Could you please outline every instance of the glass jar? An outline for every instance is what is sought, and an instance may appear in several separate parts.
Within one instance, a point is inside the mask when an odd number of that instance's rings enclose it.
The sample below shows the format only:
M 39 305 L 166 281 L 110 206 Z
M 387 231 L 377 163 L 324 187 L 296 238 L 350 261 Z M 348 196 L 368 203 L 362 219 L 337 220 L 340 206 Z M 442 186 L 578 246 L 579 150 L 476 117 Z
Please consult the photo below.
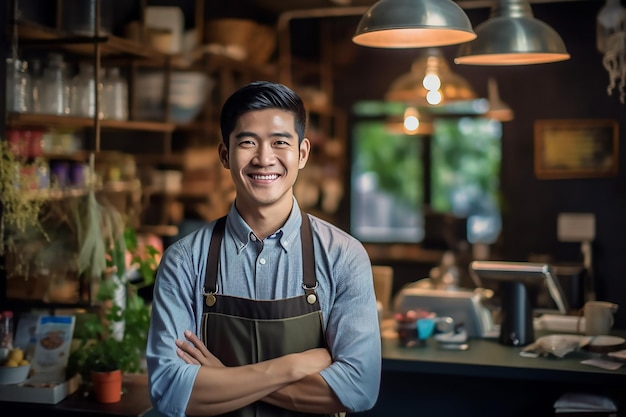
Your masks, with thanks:
M 66 65 L 62 55 L 51 53 L 49 55 L 48 64 L 43 73 L 43 88 L 41 100 L 41 111 L 46 114 L 65 115 L 70 115 L 70 88 L 66 74 Z
M 73 115 L 85 117 L 94 117 L 96 109 L 96 103 L 102 90 L 102 84 L 98 84 L 98 94 L 95 89 L 96 84 L 94 68 L 93 64 L 83 62 L 79 64 L 79 73 L 72 79 L 71 88 L 71 107 Z
M 107 69 L 107 71 L 103 83 L 103 111 L 105 119 L 120 120 L 128 120 L 128 89 L 126 80 L 121 76 L 119 68 L 114 67 Z
M 23 113 L 30 111 L 30 77 L 28 73 L 28 65 L 26 61 L 14 58 L 6 58 L 7 82 L 6 96 L 7 110 L 10 111 Z
M 30 62 L 29 68 L 31 85 L 30 90 L 30 99 L 31 103 L 30 112 L 35 113 L 41 113 L 41 107 L 43 87 L 43 71 L 42 64 L 40 59 L 32 59 Z

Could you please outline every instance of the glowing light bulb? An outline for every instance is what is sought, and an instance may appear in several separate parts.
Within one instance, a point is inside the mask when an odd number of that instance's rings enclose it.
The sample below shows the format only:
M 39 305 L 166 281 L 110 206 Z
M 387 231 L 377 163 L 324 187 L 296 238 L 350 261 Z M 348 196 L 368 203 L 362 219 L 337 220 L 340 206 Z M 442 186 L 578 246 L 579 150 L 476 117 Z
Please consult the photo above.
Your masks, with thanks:
M 403 124 L 405 133 L 412 134 L 416 133 L 420 123 L 417 110 L 412 107 L 408 107 L 404 113 L 404 119 Z
M 443 97 L 439 90 L 432 90 L 427 93 L 426 98 L 427 102 L 431 105 L 437 105 L 441 103 Z
M 441 81 L 439 77 L 435 74 L 431 73 L 426 75 L 425 76 L 422 83 L 424 87 L 425 88 L 430 91 L 434 91 L 438 90 L 441 86 Z

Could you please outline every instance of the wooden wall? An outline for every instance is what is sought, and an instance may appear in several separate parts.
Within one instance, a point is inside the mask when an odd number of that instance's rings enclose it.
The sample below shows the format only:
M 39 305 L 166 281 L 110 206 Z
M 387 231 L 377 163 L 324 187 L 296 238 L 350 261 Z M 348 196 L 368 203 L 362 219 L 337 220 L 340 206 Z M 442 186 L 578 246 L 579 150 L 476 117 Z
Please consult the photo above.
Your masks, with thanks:
M 604 1 L 576 1 L 532 5 L 535 17 L 552 26 L 562 37 L 571 55 L 571 60 L 558 63 L 513 67 L 460 66 L 452 63 L 457 47 L 453 46 L 443 48 L 454 71 L 466 77 L 478 93 L 486 96 L 487 77 L 493 76 L 497 79 L 501 98 L 515 110 L 515 119 L 503 125 L 501 187 L 503 202 L 503 230 L 500 243 L 494 249 L 500 259 L 524 261 L 532 254 L 548 254 L 558 262 L 581 262 L 580 246 L 576 243 L 557 242 L 557 215 L 561 212 L 586 212 L 596 214 L 596 238 L 593 244 L 593 264 L 598 299 L 608 300 L 622 305 L 616 316 L 616 326 L 626 327 L 626 263 L 624 237 L 626 233 L 626 171 L 624 163 L 625 146 L 621 146 L 619 158 L 622 166 L 616 177 L 547 180 L 537 179 L 534 173 L 533 125 L 536 119 L 613 119 L 619 122 L 621 143 L 626 132 L 626 105 L 619 102 L 619 92 L 607 95 L 608 75 L 602 64 L 602 55 L 596 48 L 596 16 Z M 381 99 L 392 79 L 408 70 L 418 52 L 409 50 L 385 50 L 356 47 L 358 56 L 351 65 L 337 72 L 335 97 L 348 111 L 353 102 L 364 99 Z M 489 16 L 488 9 L 473 9 L 466 11 L 475 27 Z

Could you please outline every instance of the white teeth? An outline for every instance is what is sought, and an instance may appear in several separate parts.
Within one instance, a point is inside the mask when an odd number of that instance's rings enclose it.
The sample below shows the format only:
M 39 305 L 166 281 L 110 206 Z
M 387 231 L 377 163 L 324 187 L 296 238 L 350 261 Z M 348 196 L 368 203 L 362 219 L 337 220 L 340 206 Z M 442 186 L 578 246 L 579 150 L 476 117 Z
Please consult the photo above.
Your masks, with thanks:
M 270 175 L 252 175 L 252 178 L 258 180 L 273 180 L 278 178 L 278 175 L 274 174 Z

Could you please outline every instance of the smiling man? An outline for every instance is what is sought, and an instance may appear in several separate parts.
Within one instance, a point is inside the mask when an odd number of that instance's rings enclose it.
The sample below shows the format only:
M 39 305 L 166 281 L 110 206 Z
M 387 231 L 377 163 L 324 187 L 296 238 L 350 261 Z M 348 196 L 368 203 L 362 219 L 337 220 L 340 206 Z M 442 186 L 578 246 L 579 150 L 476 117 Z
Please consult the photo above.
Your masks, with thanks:
M 292 191 L 300 170 L 305 168 L 312 144 L 305 136 L 306 112 L 301 98 L 284 85 L 267 82 L 253 82 L 239 89 L 223 105 L 221 117 L 222 142 L 219 146 L 220 161 L 230 172 L 236 188 L 236 197 L 227 216 L 216 220 L 179 240 L 165 251 L 157 273 L 147 354 L 151 400 L 157 411 L 170 416 L 226 414 L 230 416 L 257 417 L 322 415 L 369 410 L 376 402 L 380 380 L 380 338 L 370 260 L 362 244 L 337 227 L 301 211 Z

